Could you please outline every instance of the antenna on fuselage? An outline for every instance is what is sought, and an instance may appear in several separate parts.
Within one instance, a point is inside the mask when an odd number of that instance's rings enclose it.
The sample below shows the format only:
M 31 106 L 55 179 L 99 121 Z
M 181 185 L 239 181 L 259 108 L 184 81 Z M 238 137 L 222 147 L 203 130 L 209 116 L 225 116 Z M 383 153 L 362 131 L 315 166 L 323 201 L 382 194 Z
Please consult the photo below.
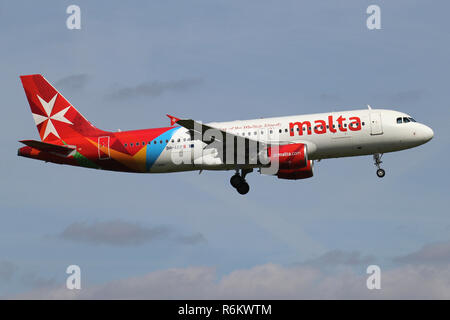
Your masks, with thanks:
M 367 106 L 369 110 L 372 110 L 371 106 L 368 104 Z

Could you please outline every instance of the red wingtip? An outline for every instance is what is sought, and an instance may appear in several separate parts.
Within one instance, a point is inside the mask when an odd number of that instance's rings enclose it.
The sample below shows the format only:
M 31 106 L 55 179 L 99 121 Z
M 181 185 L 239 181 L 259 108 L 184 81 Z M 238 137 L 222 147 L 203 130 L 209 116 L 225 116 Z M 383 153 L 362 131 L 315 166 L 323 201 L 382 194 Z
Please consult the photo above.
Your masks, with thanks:
M 170 119 L 170 125 L 172 126 L 177 123 L 180 119 L 176 117 L 172 116 L 168 114 L 166 114 Z

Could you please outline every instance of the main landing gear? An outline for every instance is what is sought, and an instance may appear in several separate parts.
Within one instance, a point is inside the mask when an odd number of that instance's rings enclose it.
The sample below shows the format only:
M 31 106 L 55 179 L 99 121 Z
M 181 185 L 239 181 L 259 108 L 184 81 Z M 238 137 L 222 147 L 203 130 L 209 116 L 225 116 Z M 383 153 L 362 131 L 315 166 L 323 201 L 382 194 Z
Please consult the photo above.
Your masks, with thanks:
M 374 163 L 377 168 L 377 169 L 376 173 L 379 178 L 383 178 L 385 175 L 385 170 L 380 167 L 381 162 L 382 164 L 381 158 L 383 154 L 378 153 L 373 155 Z
M 230 180 L 230 184 L 237 190 L 239 194 L 244 195 L 248 193 L 250 189 L 249 184 L 246 182 L 245 177 L 247 174 L 253 171 L 253 169 L 241 169 L 241 174 L 239 174 L 239 169 L 236 169 L 236 174 L 231 177 Z

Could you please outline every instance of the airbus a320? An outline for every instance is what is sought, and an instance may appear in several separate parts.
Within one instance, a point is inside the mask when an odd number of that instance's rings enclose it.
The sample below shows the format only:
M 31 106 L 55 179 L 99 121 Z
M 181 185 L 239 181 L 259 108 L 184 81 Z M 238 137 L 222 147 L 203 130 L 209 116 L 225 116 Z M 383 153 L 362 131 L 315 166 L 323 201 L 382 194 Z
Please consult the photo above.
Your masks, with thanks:
M 381 156 L 385 153 L 417 147 L 431 140 L 434 134 L 431 128 L 414 120 L 410 115 L 399 111 L 369 108 L 357 110 L 223 122 L 203 123 L 189 119 L 182 119 L 169 115 L 170 127 L 114 132 L 97 129 L 40 74 L 20 76 L 41 140 L 20 140 L 25 146 L 18 150 L 19 156 L 60 164 L 115 171 L 142 173 L 163 173 L 198 170 L 230 170 L 235 171 L 230 180 L 231 185 L 241 194 L 247 194 L 250 188 L 245 175 L 255 170 L 284 179 L 298 180 L 313 177 L 314 161 L 331 158 L 373 155 L 377 177 L 385 177 L 385 170 L 381 168 Z

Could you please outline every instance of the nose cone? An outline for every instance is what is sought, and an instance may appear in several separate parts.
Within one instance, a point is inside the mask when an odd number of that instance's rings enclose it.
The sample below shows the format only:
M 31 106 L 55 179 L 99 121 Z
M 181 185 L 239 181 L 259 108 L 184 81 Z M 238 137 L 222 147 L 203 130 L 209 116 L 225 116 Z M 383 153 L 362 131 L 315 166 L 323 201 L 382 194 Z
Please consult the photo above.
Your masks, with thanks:
M 421 136 L 424 141 L 424 143 L 429 141 L 433 138 L 434 134 L 433 130 L 429 127 L 424 125 L 421 131 Z

